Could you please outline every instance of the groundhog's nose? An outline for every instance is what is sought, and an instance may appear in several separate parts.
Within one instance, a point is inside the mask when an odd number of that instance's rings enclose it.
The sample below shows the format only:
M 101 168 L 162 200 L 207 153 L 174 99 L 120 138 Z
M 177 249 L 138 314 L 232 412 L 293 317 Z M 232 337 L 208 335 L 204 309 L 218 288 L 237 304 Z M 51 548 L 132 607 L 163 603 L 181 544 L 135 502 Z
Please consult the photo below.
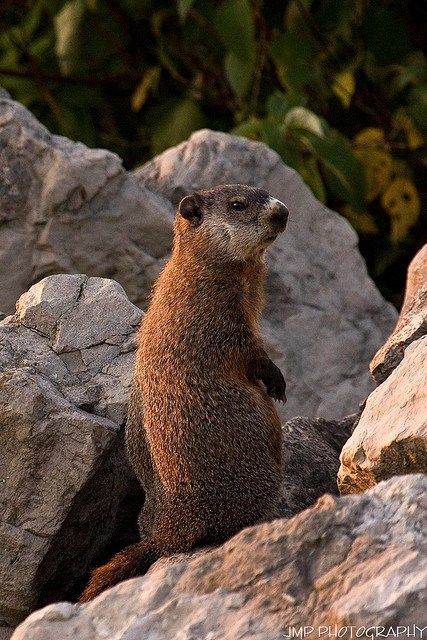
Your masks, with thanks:
M 286 226 L 289 214 L 289 211 L 285 204 L 278 200 L 274 199 L 271 204 L 270 207 L 271 212 L 268 219 L 269 221 L 275 229 L 280 232 L 284 230 Z

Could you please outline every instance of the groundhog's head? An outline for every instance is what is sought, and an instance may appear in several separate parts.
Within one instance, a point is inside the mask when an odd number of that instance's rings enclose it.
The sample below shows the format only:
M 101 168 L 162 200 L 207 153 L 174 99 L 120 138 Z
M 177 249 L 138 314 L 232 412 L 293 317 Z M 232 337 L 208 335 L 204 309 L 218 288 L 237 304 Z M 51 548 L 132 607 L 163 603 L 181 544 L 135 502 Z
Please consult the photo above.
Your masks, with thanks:
M 289 211 L 283 203 L 270 195 L 267 191 L 245 185 L 236 184 L 232 185 L 221 185 L 208 190 L 199 191 L 185 197 L 180 202 L 177 215 L 177 232 L 179 236 L 209 238 L 209 242 L 214 244 L 216 249 L 235 259 L 245 259 L 262 252 L 285 229 Z

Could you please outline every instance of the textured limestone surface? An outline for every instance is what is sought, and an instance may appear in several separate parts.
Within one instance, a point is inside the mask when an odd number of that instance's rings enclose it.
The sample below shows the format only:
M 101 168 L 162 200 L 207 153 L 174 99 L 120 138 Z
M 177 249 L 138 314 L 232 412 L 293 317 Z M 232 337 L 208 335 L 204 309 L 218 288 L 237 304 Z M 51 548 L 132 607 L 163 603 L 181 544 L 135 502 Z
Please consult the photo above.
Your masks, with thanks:
M 427 335 L 407 346 L 402 361 L 387 378 L 369 397 L 358 424 L 349 440 L 345 444 L 341 454 L 341 464 L 338 476 L 338 482 L 341 493 L 349 493 L 361 491 L 396 474 L 427 472 Z
M 121 286 L 114 281 L 77 275 L 56 275 L 42 280 L 19 299 L 16 313 L 0 322 L 0 545 L 0 623 L 15 624 L 39 602 L 69 591 L 82 576 L 99 551 L 126 526 L 127 506 L 135 488 L 133 477 L 124 458 L 121 428 L 124 421 L 128 389 L 132 374 L 135 331 L 143 313 L 128 300 Z
M 243 183 L 264 188 L 287 205 L 290 211 L 288 228 L 269 249 L 267 262 L 269 269 L 263 330 L 272 358 L 284 371 L 288 386 L 288 402 L 281 414 L 285 419 L 298 415 L 339 419 L 357 410 L 359 404 L 374 387 L 367 368 L 373 355 L 384 342 L 396 321 L 396 312 L 381 296 L 366 271 L 366 267 L 357 248 L 357 236 L 345 219 L 318 202 L 296 172 L 283 164 L 278 155 L 263 144 L 223 133 L 202 130 L 192 135 L 189 140 L 155 158 L 136 172 L 143 186 L 174 202 L 194 190 L 222 183 Z
M 418 252 L 410 264 L 408 269 L 404 302 L 399 317 L 396 327 L 386 342 L 375 355 L 370 365 L 370 369 L 376 381 L 381 384 L 401 361 L 407 346 L 417 339 L 427 334 L 427 243 Z
M 419 474 L 394 478 L 363 494 L 338 498 L 325 496 L 312 508 L 289 520 L 283 519 L 245 530 L 219 548 L 171 563 L 163 563 L 153 567 L 147 576 L 127 581 L 106 592 L 87 605 L 79 606 L 64 601 L 33 613 L 15 632 L 12 640 L 119 640 L 177 640 L 235 640 L 239 639 L 282 640 L 292 627 L 328 625 L 363 627 L 409 625 L 427 626 L 427 477 Z
M 22 106 L 2 92 L 0 99 L 0 310 L 11 313 L 18 298 L 29 286 L 45 276 L 57 273 L 84 273 L 90 276 L 103 276 L 113 278 L 122 284 L 131 300 L 142 307 L 145 303 L 146 296 L 170 247 L 172 210 L 170 203 L 147 189 L 123 168 L 119 157 L 105 150 L 88 148 L 84 145 L 50 133 Z

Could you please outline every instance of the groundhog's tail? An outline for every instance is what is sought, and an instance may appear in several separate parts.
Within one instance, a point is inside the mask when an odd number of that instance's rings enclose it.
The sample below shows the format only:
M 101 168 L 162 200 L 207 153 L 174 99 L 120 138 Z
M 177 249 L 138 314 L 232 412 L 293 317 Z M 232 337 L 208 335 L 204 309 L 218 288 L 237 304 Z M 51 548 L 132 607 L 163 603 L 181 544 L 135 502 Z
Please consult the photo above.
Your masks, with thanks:
M 92 572 L 91 577 L 79 600 L 80 603 L 90 601 L 102 592 L 124 580 L 145 574 L 149 567 L 160 557 L 154 551 L 150 540 L 146 539 L 129 546 L 115 555 L 108 563 L 97 568 Z

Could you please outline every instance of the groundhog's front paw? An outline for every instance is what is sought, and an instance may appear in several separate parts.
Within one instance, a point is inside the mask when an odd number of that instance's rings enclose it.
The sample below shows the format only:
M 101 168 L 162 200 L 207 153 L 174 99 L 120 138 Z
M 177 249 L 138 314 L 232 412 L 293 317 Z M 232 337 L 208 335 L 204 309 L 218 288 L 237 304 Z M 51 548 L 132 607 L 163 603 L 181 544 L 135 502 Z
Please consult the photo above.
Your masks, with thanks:
M 273 398 L 284 403 L 286 402 L 286 383 L 283 375 L 279 368 L 274 365 L 274 369 L 271 370 L 267 380 L 264 381 L 268 394 Z
M 255 377 L 262 381 L 266 388 L 268 395 L 279 401 L 286 402 L 286 383 L 282 373 L 278 367 L 268 358 L 266 358 L 259 360 L 255 369 Z

